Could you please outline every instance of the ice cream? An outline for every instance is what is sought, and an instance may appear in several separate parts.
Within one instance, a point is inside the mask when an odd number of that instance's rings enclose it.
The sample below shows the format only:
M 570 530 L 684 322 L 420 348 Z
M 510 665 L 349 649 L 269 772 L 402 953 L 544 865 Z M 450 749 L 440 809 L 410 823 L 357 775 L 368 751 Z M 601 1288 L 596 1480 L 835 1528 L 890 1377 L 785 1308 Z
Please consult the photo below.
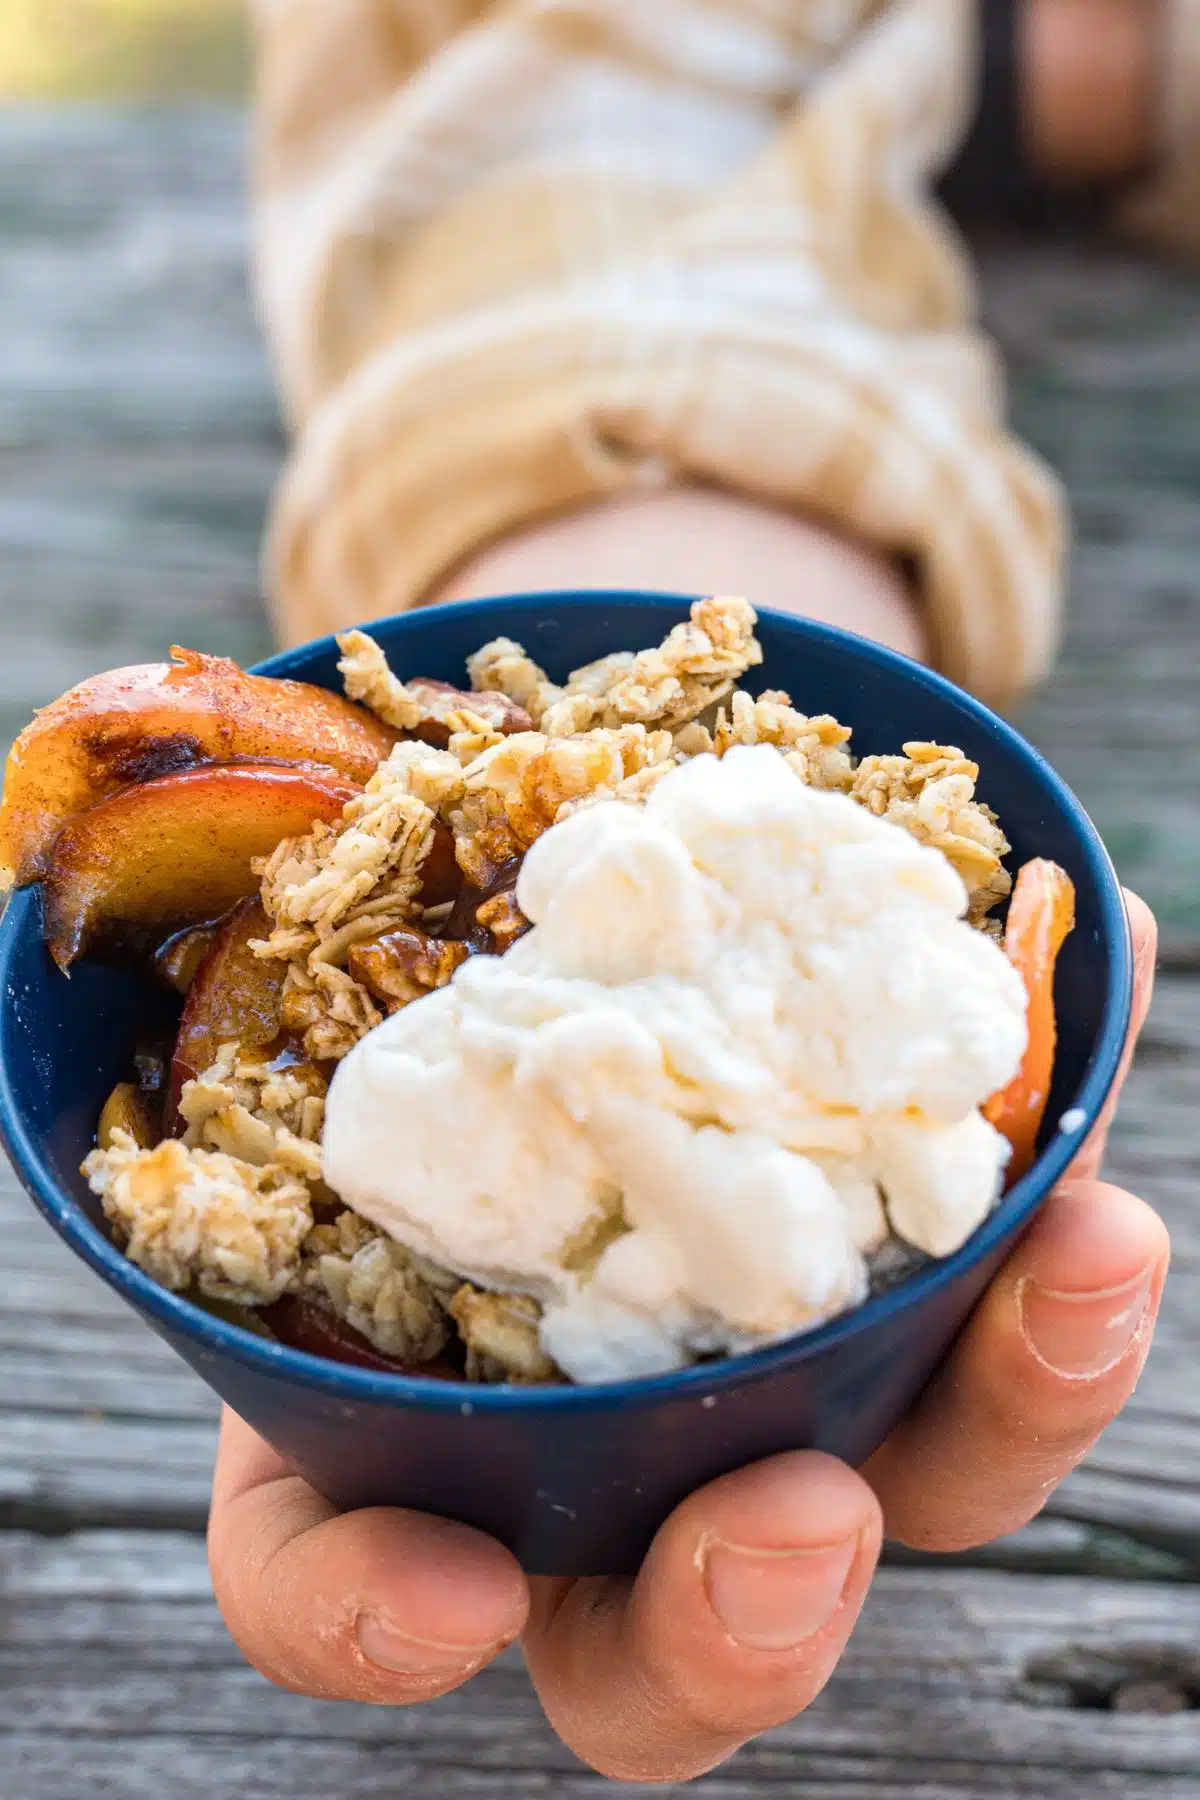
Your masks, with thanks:
M 963 921 L 967 891 L 945 856 L 845 796 L 805 786 L 771 747 L 695 757 L 667 774 L 640 807 L 607 800 L 574 811 L 535 842 L 521 870 L 517 899 L 535 928 L 501 957 L 468 961 L 448 986 L 390 1016 L 341 1062 L 329 1093 L 324 1140 L 325 1176 L 347 1204 L 404 1245 L 481 1286 L 531 1295 L 542 1305 L 541 1343 L 568 1377 L 588 1382 L 666 1371 L 707 1353 L 734 1351 L 806 1328 L 864 1298 L 868 1255 L 892 1231 L 935 1257 L 954 1251 L 986 1216 L 998 1193 L 1009 1146 L 977 1110 L 1018 1068 L 1026 1038 L 1024 986 L 998 945 Z

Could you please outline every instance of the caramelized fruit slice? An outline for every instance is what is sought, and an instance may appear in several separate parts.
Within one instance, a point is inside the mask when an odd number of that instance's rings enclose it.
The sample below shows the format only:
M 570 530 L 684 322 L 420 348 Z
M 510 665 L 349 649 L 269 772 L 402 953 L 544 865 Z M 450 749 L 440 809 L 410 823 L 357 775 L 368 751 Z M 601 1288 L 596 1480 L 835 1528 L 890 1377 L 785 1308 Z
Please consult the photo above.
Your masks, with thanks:
M 268 936 L 270 926 L 259 899 L 244 900 L 223 924 L 191 984 L 183 1010 L 172 1063 L 168 1107 L 168 1130 L 175 1130 L 178 1102 L 184 1083 L 211 1067 L 222 1044 L 235 1041 L 247 1049 L 260 1049 L 275 1042 L 281 1031 L 280 1005 L 287 964 L 279 960 L 255 958 L 249 947 L 252 940 Z
M 214 942 L 219 926 L 206 924 L 186 928 L 168 939 L 159 947 L 154 957 L 154 968 L 166 983 L 185 996 Z
M 430 908 L 451 903 L 456 899 L 463 885 L 463 875 L 457 861 L 455 839 L 452 830 L 440 819 L 434 824 L 430 849 L 422 868 L 422 884 L 420 898 L 422 906 Z
M 450 1363 L 442 1356 L 424 1364 L 407 1364 L 383 1355 L 363 1336 L 333 1314 L 302 1297 L 288 1295 L 260 1312 L 260 1316 L 279 1341 L 292 1348 L 330 1360 L 376 1371 L 437 1379 L 462 1379 Z
M 316 820 L 333 821 L 359 789 L 328 771 L 298 765 L 245 763 L 201 766 L 129 788 L 92 808 L 61 831 L 44 888 L 45 939 L 59 966 L 65 969 L 88 947 L 103 938 L 127 940 L 218 917 L 256 888 L 250 859 L 269 854 L 284 837 L 304 834 Z
M 54 839 L 64 823 L 119 790 L 198 763 L 247 759 L 316 762 L 364 785 L 400 735 L 371 714 L 335 694 L 308 684 L 249 675 L 231 661 L 175 648 L 176 662 L 128 667 L 93 677 L 39 712 L 14 745 L 7 763 L 0 814 L 0 889 L 36 879 L 48 869 Z
M 97 1143 L 101 1149 L 111 1149 L 115 1132 L 119 1130 L 128 1134 L 139 1148 L 151 1148 L 159 1139 L 150 1101 L 136 1083 L 126 1082 L 117 1085 L 110 1094 L 102 1110 L 97 1126 Z
M 1068 875 L 1055 863 L 1039 859 L 1026 863 L 1019 872 L 1009 907 L 1005 937 L 1005 951 L 1023 979 L 1028 997 L 1028 1044 L 1019 1070 L 1007 1087 L 991 1097 L 982 1110 L 987 1118 L 1013 1145 L 1007 1178 L 1010 1183 L 1020 1178 L 1035 1161 L 1037 1137 L 1049 1095 L 1057 1038 L 1054 1004 L 1054 975 L 1059 952 L 1075 921 L 1075 889 Z

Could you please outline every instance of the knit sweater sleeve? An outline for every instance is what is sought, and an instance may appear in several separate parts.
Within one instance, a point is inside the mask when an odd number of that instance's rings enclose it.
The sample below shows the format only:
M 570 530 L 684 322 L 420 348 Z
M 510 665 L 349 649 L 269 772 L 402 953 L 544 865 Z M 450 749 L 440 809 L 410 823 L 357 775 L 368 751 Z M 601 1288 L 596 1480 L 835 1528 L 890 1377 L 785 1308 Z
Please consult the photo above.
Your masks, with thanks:
M 257 207 L 257 285 L 293 440 L 268 539 L 268 580 L 281 635 L 291 641 L 418 604 L 456 561 L 537 517 L 678 478 L 708 480 L 817 516 L 914 566 L 940 666 L 990 700 L 1003 703 L 1043 672 L 1056 640 L 1063 541 L 1061 497 L 1045 467 L 1006 430 L 1001 376 L 993 349 L 975 325 L 971 269 L 930 188 L 964 132 L 972 101 L 975 18 L 965 0 L 385 0 L 256 0 L 260 71 Z

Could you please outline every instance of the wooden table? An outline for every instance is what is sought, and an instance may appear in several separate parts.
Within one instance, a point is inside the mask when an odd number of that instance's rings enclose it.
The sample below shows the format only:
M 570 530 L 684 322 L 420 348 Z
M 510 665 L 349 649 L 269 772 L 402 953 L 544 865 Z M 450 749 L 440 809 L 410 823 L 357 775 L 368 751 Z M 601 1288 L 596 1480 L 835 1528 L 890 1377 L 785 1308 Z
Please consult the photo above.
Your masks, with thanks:
M 1107 253 L 1013 244 L 984 248 L 990 316 L 1014 367 L 1019 423 L 1066 474 L 1079 528 L 1070 641 L 1058 675 L 1025 723 L 1093 808 L 1126 877 L 1159 907 L 1167 932 L 1160 991 L 1114 1146 L 1113 1169 L 1170 1217 L 1178 1248 L 1159 1341 L 1133 1405 L 1030 1530 L 965 1560 L 885 1569 L 843 1670 L 809 1714 L 748 1750 L 702 1790 L 717 1800 L 791 1790 L 810 1800 L 972 1800 L 977 1796 L 1200 1800 L 1200 1248 L 1197 1208 L 1200 1008 L 1200 310 L 1196 283 Z M 6 1800 L 169 1795 L 175 1800 L 442 1800 L 443 1795 L 584 1800 L 605 1786 L 554 1743 L 512 1658 L 460 1695 L 408 1714 L 310 1702 L 274 1691 L 240 1663 L 210 1600 L 201 1544 L 216 1411 L 208 1391 L 61 1249 L 5 1175 L 0 1177 L 6 1265 L 0 1286 L 0 1786 Z M 229 115 L 10 114 L 0 122 L 0 738 L 16 732 L 31 708 L 99 666 L 157 656 L 172 639 L 249 659 L 266 647 L 255 570 L 262 513 L 282 453 L 271 389 L 245 292 L 241 121 Z

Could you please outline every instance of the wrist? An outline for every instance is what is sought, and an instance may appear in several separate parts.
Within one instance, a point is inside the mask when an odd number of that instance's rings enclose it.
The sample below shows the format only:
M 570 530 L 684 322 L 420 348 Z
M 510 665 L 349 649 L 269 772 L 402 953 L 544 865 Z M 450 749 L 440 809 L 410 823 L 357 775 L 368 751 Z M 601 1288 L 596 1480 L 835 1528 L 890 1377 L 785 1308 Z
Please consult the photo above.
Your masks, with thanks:
M 927 641 L 917 599 L 896 561 L 815 520 L 730 491 L 682 483 L 657 493 L 625 496 L 531 524 L 474 554 L 428 596 L 430 602 L 470 599 L 493 593 L 586 587 L 745 594 L 752 602 L 843 627 L 926 661 Z

